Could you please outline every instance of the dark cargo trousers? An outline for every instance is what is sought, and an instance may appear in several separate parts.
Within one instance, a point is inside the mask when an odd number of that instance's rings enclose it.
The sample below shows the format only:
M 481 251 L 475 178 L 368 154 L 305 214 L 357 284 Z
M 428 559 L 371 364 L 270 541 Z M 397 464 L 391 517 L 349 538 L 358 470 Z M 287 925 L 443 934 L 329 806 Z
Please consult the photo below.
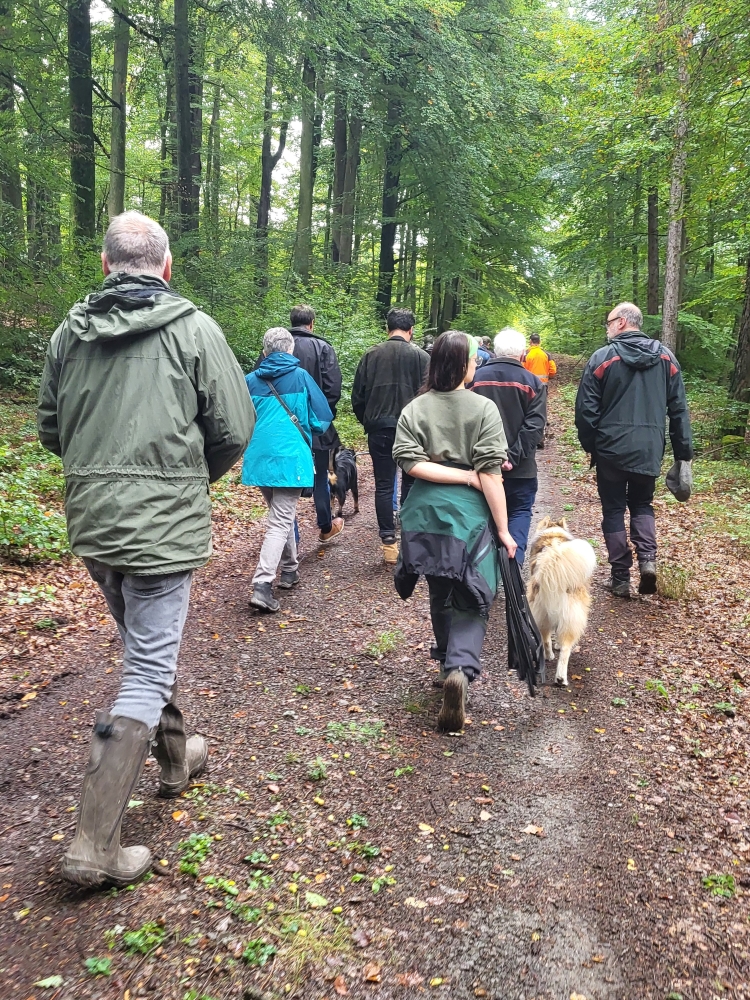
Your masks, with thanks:
M 625 520 L 626 508 L 630 513 L 630 540 L 635 548 L 639 562 L 655 560 L 657 549 L 655 518 L 652 504 L 656 481 L 655 477 L 622 471 L 608 463 L 597 461 L 597 486 L 603 510 L 602 528 L 613 576 L 620 579 L 628 578 L 633 561 Z
M 431 619 L 436 643 L 431 650 L 431 658 L 442 662 L 445 673 L 461 667 L 470 681 L 476 679 L 481 671 L 480 654 L 488 623 L 487 618 L 483 617 L 469 595 L 461 586 L 451 579 L 433 576 L 426 576 L 429 591 Z

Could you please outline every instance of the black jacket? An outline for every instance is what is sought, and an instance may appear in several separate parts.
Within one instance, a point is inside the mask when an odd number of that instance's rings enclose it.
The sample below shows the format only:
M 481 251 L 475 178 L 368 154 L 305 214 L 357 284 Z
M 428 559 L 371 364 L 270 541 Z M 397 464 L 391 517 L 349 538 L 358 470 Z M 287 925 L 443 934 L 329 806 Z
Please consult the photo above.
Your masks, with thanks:
M 360 360 L 355 376 L 351 397 L 352 407 L 357 420 L 362 423 L 367 434 L 396 427 L 402 410 L 417 394 L 422 385 L 430 359 L 428 353 L 398 335 L 369 349 Z
M 677 360 L 667 347 L 637 331 L 628 331 L 619 335 L 591 356 L 581 380 L 576 398 L 575 421 L 581 446 L 592 455 L 592 463 L 601 458 L 621 470 L 655 477 L 659 475 L 666 442 L 666 417 L 669 416 L 669 433 L 675 460 L 691 460 L 693 455 L 690 421 L 683 380 Z
M 303 327 L 294 327 L 290 330 L 294 339 L 294 356 L 300 360 L 301 365 L 313 378 L 323 392 L 335 418 L 337 406 L 341 396 L 342 376 L 335 350 L 329 342 Z M 323 435 L 314 435 L 313 440 L 313 449 L 330 449 L 337 440 L 337 433 L 332 422 L 329 428 Z
M 533 479 L 537 474 L 535 455 L 537 446 L 542 440 L 546 423 L 546 388 L 538 377 L 525 369 L 519 360 L 507 357 L 501 357 L 488 360 L 477 371 L 471 390 L 493 401 L 500 412 L 508 445 L 508 460 L 513 466 L 512 470 L 503 474 L 506 478 Z

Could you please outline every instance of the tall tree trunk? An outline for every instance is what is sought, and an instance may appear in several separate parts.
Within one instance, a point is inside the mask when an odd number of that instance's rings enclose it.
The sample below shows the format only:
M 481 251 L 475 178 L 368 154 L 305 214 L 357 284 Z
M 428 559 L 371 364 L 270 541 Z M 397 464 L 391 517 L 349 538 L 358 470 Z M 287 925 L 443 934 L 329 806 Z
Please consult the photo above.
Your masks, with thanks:
M 171 200 L 173 180 L 172 157 L 168 155 L 170 151 L 170 132 L 172 125 L 174 111 L 173 102 L 173 73 L 167 61 L 164 65 L 166 83 L 164 112 L 160 122 L 160 192 L 159 223 L 164 227 L 166 220 L 167 207 Z
M 193 128 L 191 112 L 191 97 L 189 0 L 174 0 L 174 75 L 176 120 L 178 228 L 179 236 L 188 233 L 196 229 L 198 224 L 198 207 L 193 196 L 192 154 L 193 136 Z
M 348 132 L 345 171 L 342 199 L 340 245 L 340 262 L 349 266 L 352 262 L 352 256 L 357 184 L 357 176 L 360 159 L 361 140 L 363 125 L 362 119 L 357 112 L 352 111 L 350 118 Z
M 655 316 L 659 313 L 660 259 L 659 244 L 659 222 L 658 189 L 655 185 L 648 190 L 647 225 L 647 314 Z
M 607 310 L 611 310 L 614 304 L 614 278 L 615 256 L 615 216 L 614 195 L 612 189 L 611 182 L 608 182 L 606 198 L 607 212 L 607 260 L 605 280 L 605 295 Z
M 301 107 L 300 175 L 298 210 L 295 245 L 293 259 L 293 269 L 304 284 L 308 284 L 310 273 L 312 242 L 313 176 L 316 76 L 314 67 L 306 55 L 303 65 Z
M 741 402 L 750 402 L 750 254 L 748 254 L 746 262 L 746 271 L 743 309 L 739 325 L 737 347 L 735 353 L 735 365 L 730 386 L 730 393 L 733 398 Z
M 262 289 L 268 288 L 268 234 L 270 214 L 273 171 L 284 151 L 287 136 L 288 122 L 282 122 L 280 129 L 279 142 L 275 153 L 271 153 L 273 121 L 273 86 L 275 67 L 275 54 L 269 50 L 266 62 L 263 121 L 263 132 L 261 156 L 261 179 L 256 226 L 257 280 L 258 286 Z
M 688 109 L 687 105 L 689 80 L 686 48 L 691 36 L 689 30 L 685 28 L 679 41 L 678 67 L 679 95 L 674 150 L 671 173 L 669 216 L 662 315 L 662 342 L 673 351 L 677 346 L 677 338 L 681 252 L 684 222 L 685 188 L 685 176 L 687 157 Z
M 13 33 L 13 4 L 0 1 L 0 138 L 5 150 L 3 158 L 4 162 L 0 165 L 0 199 L 9 209 L 2 212 L 2 226 L 8 231 L 14 231 L 18 236 L 23 236 L 23 198 L 17 148 L 18 137 L 15 116 L 14 72 L 13 57 L 14 48 Z
M 388 141 L 386 152 L 382 199 L 382 216 L 377 295 L 376 300 L 380 313 L 384 316 L 390 307 L 394 272 L 394 245 L 397 227 L 397 216 L 401 163 L 403 154 L 402 137 L 400 128 L 401 106 L 397 100 L 390 99 L 387 113 Z
M 221 98 L 221 83 L 217 80 L 213 85 L 214 94 L 207 143 L 204 204 L 205 214 L 215 234 L 218 230 L 219 218 L 219 200 L 221 169 L 220 120 Z M 218 73 L 220 68 L 217 60 L 214 70 Z
M 431 298 L 429 318 L 429 328 L 436 329 L 438 333 L 443 332 L 439 328 L 439 324 L 441 301 L 442 291 L 440 278 L 433 275 L 431 291 Z
M 319 67 L 316 76 L 315 92 L 316 96 L 315 112 L 313 122 L 313 143 L 312 166 L 312 185 L 314 189 L 319 164 L 320 154 L 320 148 L 322 137 L 323 111 L 326 94 L 324 67 Z
M 338 263 L 340 259 L 341 225 L 343 205 L 344 183 L 347 161 L 347 124 L 346 107 L 343 94 L 337 81 L 334 102 L 333 143 L 332 221 L 331 226 L 331 258 L 334 263 Z
M 634 304 L 638 305 L 640 280 L 639 267 L 639 250 L 642 209 L 642 170 L 640 166 L 636 169 L 634 195 L 631 252 L 632 290 L 632 300 Z
M 93 89 L 91 43 L 90 0 L 69 0 L 67 28 L 68 34 L 68 50 L 71 148 L 70 153 L 70 171 L 72 187 L 73 234 L 82 239 L 93 239 L 95 235 L 96 216 L 94 138 L 92 100 Z
M 206 29 L 205 13 L 201 10 L 191 34 L 190 59 L 189 71 L 191 135 L 191 197 L 194 208 L 195 229 L 199 220 L 202 168 L 203 128 L 203 99 Z
M 110 172 L 108 206 L 108 213 L 110 219 L 124 211 L 126 170 L 126 113 L 128 61 L 130 26 L 123 16 L 128 14 L 128 0 L 118 0 L 118 6 L 113 9 L 114 25 L 114 53 L 112 87 L 111 132 L 110 139 Z

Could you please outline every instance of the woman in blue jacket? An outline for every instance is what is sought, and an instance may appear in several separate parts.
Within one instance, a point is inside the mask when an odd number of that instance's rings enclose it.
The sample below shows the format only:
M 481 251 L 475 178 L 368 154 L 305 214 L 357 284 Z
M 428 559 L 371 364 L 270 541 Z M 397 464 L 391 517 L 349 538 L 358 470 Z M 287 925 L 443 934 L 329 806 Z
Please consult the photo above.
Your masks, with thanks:
M 244 456 L 241 482 L 260 488 L 269 507 L 266 531 L 253 581 L 252 606 L 268 612 L 277 612 L 280 605 L 273 595 L 272 585 L 279 565 L 281 569 L 279 588 L 290 589 L 299 582 L 297 547 L 294 526 L 297 504 L 302 490 L 314 486 L 314 467 L 312 453 L 312 435 L 324 433 L 334 417 L 322 391 L 293 355 L 294 339 L 285 328 L 272 328 L 265 333 L 263 343 L 263 359 L 255 371 L 246 376 L 246 382 L 257 416 L 254 434 Z

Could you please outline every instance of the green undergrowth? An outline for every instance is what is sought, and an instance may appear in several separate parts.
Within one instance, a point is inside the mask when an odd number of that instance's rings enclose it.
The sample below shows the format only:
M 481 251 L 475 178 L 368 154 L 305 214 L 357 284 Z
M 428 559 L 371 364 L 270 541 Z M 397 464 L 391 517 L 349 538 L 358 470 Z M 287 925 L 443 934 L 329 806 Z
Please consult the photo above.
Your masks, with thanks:
M 0 402 L 0 512 L 0 557 L 19 563 L 29 563 L 59 558 L 68 551 L 67 533 L 62 508 L 64 485 L 61 461 L 41 447 L 37 439 L 33 405 L 29 402 Z

